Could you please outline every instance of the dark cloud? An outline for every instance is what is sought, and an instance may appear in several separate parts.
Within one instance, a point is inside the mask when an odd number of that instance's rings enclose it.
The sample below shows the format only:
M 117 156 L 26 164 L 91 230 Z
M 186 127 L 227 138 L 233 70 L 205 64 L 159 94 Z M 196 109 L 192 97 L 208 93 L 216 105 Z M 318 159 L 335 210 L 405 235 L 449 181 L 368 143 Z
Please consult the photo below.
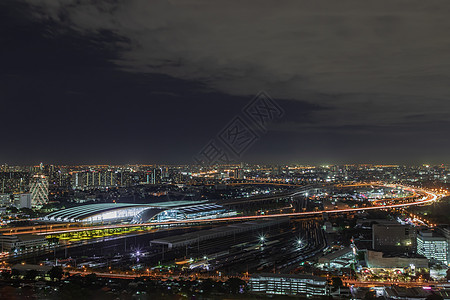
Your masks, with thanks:
M 450 62 L 449 20 L 447 13 L 450 4 L 446 2 L 402 1 L 381 1 L 366 3 L 354 0 L 317 2 L 264 0 L 259 2 L 243 1 L 235 3 L 200 0 L 166 1 L 150 1 L 27 0 L 2 2 L 0 97 L 4 100 L 2 121 L 5 146 L 1 152 L 6 161 L 35 161 L 43 159 L 65 161 L 143 161 L 187 161 L 213 136 L 260 90 L 267 90 L 285 109 L 286 115 L 243 159 L 270 159 L 275 161 L 314 160 L 319 156 L 345 160 L 348 153 L 358 149 L 358 154 L 347 158 L 375 159 L 442 160 L 447 157 L 440 149 L 450 146 L 441 140 L 448 130 Z M 411 151 L 407 139 L 425 142 L 430 146 Z M 386 148 L 398 149 L 388 154 Z

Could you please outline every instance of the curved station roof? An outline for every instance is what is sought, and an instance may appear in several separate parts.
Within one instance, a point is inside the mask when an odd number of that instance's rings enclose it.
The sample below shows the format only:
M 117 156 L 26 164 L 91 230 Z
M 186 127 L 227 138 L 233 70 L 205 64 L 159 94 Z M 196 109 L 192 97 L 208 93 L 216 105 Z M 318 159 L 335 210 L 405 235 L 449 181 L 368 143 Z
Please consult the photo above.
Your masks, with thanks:
M 197 217 L 206 212 L 223 210 L 222 206 L 210 203 L 205 203 L 208 201 L 172 201 L 147 204 L 119 203 L 104 203 L 83 205 L 60 210 L 50 213 L 42 219 L 47 221 L 60 222 L 92 222 L 131 221 L 138 223 L 147 222 L 160 214 L 169 218 L 179 218 L 184 219 L 188 215 Z
M 100 204 L 91 204 L 78 206 L 60 210 L 49 214 L 44 218 L 47 219 L 56 221 L 60 220 L 60 221 L 73 219 L 74 220 L 79 220 L 87 218 L 91 216 L 114 210 L 119 210 L 129 208 L 135 208 L 139 207 L 144 208 L 151 208 L 152 206 L 136 204 L 124 203 L 102 203 Z

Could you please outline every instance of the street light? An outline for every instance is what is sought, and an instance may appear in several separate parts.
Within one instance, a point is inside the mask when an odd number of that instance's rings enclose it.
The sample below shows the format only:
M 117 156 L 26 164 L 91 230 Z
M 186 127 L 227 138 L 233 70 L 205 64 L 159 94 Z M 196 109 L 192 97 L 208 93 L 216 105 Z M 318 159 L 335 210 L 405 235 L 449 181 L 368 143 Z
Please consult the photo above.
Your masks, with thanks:
M 263 246 L 265 242 L 266 239 L 264 235 L 261 235 L 259 239 L 260 239 L 261 246 Z

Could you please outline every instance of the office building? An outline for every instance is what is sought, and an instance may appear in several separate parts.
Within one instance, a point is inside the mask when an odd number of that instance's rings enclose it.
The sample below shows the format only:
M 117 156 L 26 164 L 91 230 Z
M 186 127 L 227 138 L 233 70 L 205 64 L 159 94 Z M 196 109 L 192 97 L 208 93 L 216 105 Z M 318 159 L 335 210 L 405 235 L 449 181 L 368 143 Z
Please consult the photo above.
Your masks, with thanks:
M 119 184 L 116 172 L 112 170 L 106 169 L 100 169 L 92 171 L 91 170 L 85 171 L 73 172 L 70 179 L 71 183 L 73 189 L 81 190 L 97 188 L 106 188 L 118 186 Z
M 49 186 L 48 181 L 45 175 L 34 175 L 31 180 L 30 187 L 30 192 L 32 196 L 32 203 L 31 203 L 33 207 L 38 207 L 48 203 Z
M 308 275 L 273 274 L 258 274 L 250 277 L 249 284 L 250 292 L 255 293 L 260 293 L 276 295 L 289 295 L 294 296 L 296 295 L 309 297 L 316 296 L 321 296 L 328 295 L 329 292 L 326 278 Z
M 408 252 L 416 248 L 416 230 L 412 227 L 408 225 L 394 224 L 374 224 L 372 227 L 372 246 L 373 250 L 387 252 Z
M 31 208 L 32 206 L 32 194 L 30 193 L 26 193 L 24 194 L 15 194 L 14 197 L 14 205 L 15 207 L 20 209 L 23 208 Z
M 11 195 L 9 194 L 0 194 L 0 206 L 3 207 L 9 207 L 11 204 Z
M 0 235 L 0 246 L 2 252 L 11 252 L 15 251 L 16 252 L 25 250 L 30 249 L 40 249 L 48 245 L 48 240 L 43 236 L 39 236 L 30 234 L 12 235 Z
M 235 179 L 244 179 L 244 170 L 242 168 L 239 168 L 235 169 Z
M 423 230 L 418 233 L 417 238 L 417 253 L 424 256 L 429 259 L 433 263 L 440 263 L 448 265 L 448 242 L 446 237 L 440 235 L 436 232 L 429 230 Z
M 150 175 L 150 184 L 160 184 L 162 180 L 162 170 L 159 168 L 154 168 Z

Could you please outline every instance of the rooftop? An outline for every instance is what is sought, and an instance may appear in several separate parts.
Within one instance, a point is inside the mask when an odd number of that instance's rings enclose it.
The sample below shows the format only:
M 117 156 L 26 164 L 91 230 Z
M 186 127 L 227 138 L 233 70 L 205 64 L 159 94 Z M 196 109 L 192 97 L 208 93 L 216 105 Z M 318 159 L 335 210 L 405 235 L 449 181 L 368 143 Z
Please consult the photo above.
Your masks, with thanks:
M 140 208 L 144 209 L 148 208 L 163 209 L 183 209 L 187 211 L 193 211 L 201 208 L 206 209 L 207 204 L 204 203 L 208 200 L 202 201 L 172 201 L 153 203 L 146 204 L 124 203 L 101 203 L 82 205 L 56 211 L 51 213 L 44 217 L 45 220 L 71 219 L 75 220 L 79 220 L 83 219 L 106 212 L 122 209 L 133 208 Z

